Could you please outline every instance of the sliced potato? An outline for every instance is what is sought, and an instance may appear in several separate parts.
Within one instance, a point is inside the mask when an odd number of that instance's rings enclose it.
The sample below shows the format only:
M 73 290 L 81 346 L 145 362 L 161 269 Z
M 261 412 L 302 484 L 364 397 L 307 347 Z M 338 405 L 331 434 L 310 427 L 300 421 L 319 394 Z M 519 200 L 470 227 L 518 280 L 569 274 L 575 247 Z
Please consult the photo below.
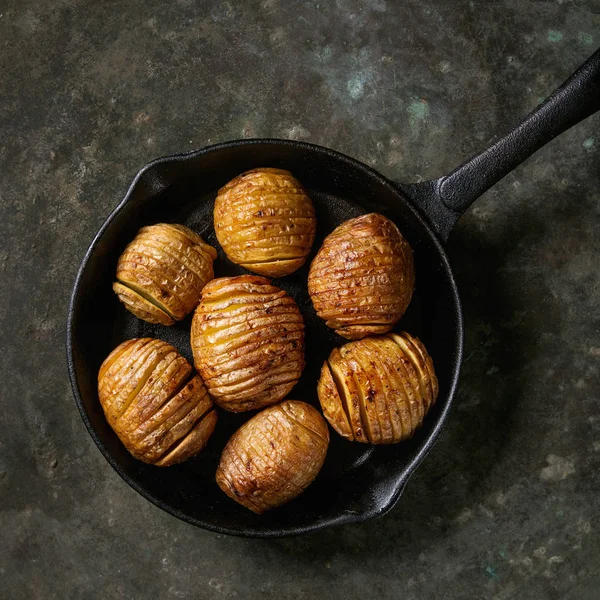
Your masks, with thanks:
M 140 338 L 123 342 L 106 359 L 99 370 L 98 383 L 99 398 L 107 420 L 126 448 L 137 459 L 159 466 L 168 466 L 184 461 L 198 453 L 205 446 L 215 427 L 217 415 L 212 402 L 200 377 L 194 374 L 191 366 L 174 347 L 160 340 L 149 338 Z
M 387 333 L 403 315 L 411 300 L 415 282 L 415 271 L 412 250 L 393 222 L 382 215 L 373 213 L 346 221 L 326 237 L 310 268 L 308 282 L 308 290 L 317 314 L 340 335 L 348 339 L 359 339 L 370 335 Z
M 331 425 L 340 435 L 352 441 L 375 444 L 397 443 L 412 436 L 421 425 L 431 406 L 435 403 L 438 393 L 438 383 L 431 358 L 420 340 L 404 332 L 399 334 L 389 334 L 379 337 L 369 337 L 346 344 L 339 349 L 334 349 L 323 366 L 317 390 L 324 415 Z
M 219 487 L 231 498 L 243 506 L 259 514 L 288 502 L 305 490 L 318 474 L 324 462 L 329 442 L 329 433 L 325 421 L 317 410 L 304 402 L 290 400 L 265 409 L 248 421 L 231 437 L 222 454 L 216 477 Z
M 116 279 L 113 289 L 128 310 L 138 317 L 148 322 L 172 325 L 193 311 L 199 301 L 202 289 L 206 283 L 214 277 L 213 262 L 217 255 L 216 250 L 205 242 L 193 231 L 181 225 L 173 224 L 158 224 L 142 228 L 131 243 L 126 248 L 118 261 Z
M 214 224 L 217 238 L 230 260 L 255 273 L 271 277 L 281 277 L 297 270 L 304 264 L 310 252 L 315 236 L 316 222 L 313 204 L 300 183 L 287 170 L 270 168 L 259 168 L 241 174 L 219 190 L 214 206 Z
M 252 275 L 214 279 L 204 289 L 192 322 L 191 343 L 195 364 L 215 402 L 224 409 L 235 412 L 256 409 L 278 402 L 286 396 L 298 380 L 304 367 L 304 323 L 296 303 L 286 292 L 275 286 L 268 279 Z

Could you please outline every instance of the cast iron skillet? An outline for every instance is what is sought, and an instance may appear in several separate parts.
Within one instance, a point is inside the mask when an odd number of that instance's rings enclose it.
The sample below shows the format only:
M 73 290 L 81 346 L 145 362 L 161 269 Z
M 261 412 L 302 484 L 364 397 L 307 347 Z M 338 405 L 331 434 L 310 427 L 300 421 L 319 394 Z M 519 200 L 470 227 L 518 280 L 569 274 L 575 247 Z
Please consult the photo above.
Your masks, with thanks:
M 360 162 L 329 149 L 297 141 L 258 139 L 233 141 L 154 161 L 139 172 L 121 203 L 108 218 L 88 249 L 76 279 L 68 315 L 67 355 L 69 372 L 76 402 L 89 432 L 106 459 L 128 484 L 157 506 L 191 524 L 217 532 L 244 536 L 275 537 L 301 533 L 343 523 L 360 522 L 389 512 L 401 494 L 408 479 L 432 447 L 446 421 L 459 376 L 463 343 L 463 321 L 457 287 L 443 244 L 456 221 L 477 197 L 551 139 L 600 108 L 600 51 L 596 52 L 572 77 L 510 133 L 445 177 L 417 184 L 396 184 Z M 371 211 L 381 212 L 395 221 L 414 249 L 418 284 L 410 307 L 398 326 L 422 338 L 433 358 L 440 383 L 440 394 L 422 429 L 412 440 L 393 446 L 376 448 L 347 442 L 333 432 L 327 461 L 319 477 L 300 498 L 260 517 L 235 504 L 220 491 L 213 481 L 220 452 L 229 436 L 249 415 L 231 415 L 221 410 L 217 429 L 204 452 L 183 465 L 160 469 L 135 460 L 128 454 L 106 422 L 96 394 L 97 372 L 102 361 L 121 340 L 143 336 L 159 337 L 175 345 L 190 360 L 189 335 L 190 319 L 170 328 L 147 324 L 130 315 L 119 303 L 111 289 L 118 257 L 142 225 L 163 221 L 183 223 L 198 231 L 208 242 L 218 247 L 211 222 L 215 192 L 238 173 L 260 166 L 280 167 L 291 170 L 307 189 L 317 208 L 318 229 L 313 256 L 326 234 L 346 219 Z M 289 291 L 300 305 L 306 324 L 306 371 L 290 396 L 317 404 L 316 385 L 321 364 L 334 346 L 344 343 L 315 316 L 306 289 L 308 265 L 293 275 L 277 280 L 277 284 Z M 243 273 L 221 253 L 215 268 L 219 276 Z

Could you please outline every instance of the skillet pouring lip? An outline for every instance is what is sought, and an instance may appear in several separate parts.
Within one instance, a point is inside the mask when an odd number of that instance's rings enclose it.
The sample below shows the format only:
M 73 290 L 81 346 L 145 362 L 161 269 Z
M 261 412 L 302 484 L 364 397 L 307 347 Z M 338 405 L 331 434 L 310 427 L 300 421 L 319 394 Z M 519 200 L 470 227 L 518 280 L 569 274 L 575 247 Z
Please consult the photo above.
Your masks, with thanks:
M 462 309 L 456 282 L 445 249 L 429 223 L 408 197 L 391 181 L 372 168 L 353 158 L 329 148 L 306 142 L 273 138 L 255 138 L 223 142 L 187 152 L 170 155 L 153 160 L 139 170 L 123 198 L 107 218 L 94 237 L 85 254 L 77 273 L 68 309 L 66 350 L 69 376 L 76 403 L 83 421 L 90 435 L 105 458 L 122 479 L 142 496 L 161 509 L 183 521 L 215 533 L 257 538 L 276 538 L 306 533 L 333 526 L 362 522 L 382 516 L 392 509 L 401 495 L 409 478 L 431 450 L 447 421 L 457 387 L 462 362 L 464 333 Z M 199 519 L 184 512 L 158 498 L 144 486 L 135 481 L 110 453 L 94 427 L 85 407 L 76 371 L 74 355 L 74 338 L 79 296 L 83 277 L 89 262 L 106 230 L 128 202 L 143 175 L 160 164 L 179 162 L 195 158 L 217 151 L 246 146 L 256 146 L 275 145 L 296 147 L 333 158 L 358 170 L 404 197 L 409 208 L 429 235 L 446 273 L 455 311 L 456 337 L 453 350 L 455 357 L 445 403 L 438 415 L 437 421 L 427 436 L 423 438 L 419 449 L 408 464 L 400 469 L 389 494 L 373 503 L 372 507 L 356 512 L 342 511 L 337 515 L 309 524 L 276 529 L 272 528 L 248 527 L 241 529 L 216 525 L 208 519 Z

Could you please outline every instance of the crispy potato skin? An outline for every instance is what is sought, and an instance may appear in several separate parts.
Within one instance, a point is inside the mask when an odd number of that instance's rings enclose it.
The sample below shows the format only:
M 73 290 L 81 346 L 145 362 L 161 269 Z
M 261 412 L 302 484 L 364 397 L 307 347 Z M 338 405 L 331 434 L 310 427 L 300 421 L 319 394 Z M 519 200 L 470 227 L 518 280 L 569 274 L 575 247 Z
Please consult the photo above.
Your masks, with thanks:
M 243 506 L 259 514 L 288 502 L 299 495 L 316 477 L 322 466 L 328 449 L 329 433 L 325 421 L 317 410 L 304 402 L 289 400 L 263 410 L 243 425 L 229 440 L 222 454 L 216 477 L 217 484 L 231 498 Z
M 205 284 L 214 277 L 213 262 L 217 255 L 216 250 L 205 242 L 193 231 L 181 225 L 173 224 L 158 224 L 142 228 L 120 257 L 117 266 L 116 281 L 113 285 L 113 289 L 125 307 L 137 317 L 151 323 L 159 323 L 165 325 L 172 325 L 193 311 L 200 299 L 201 291 Z
M 303 265 L 309 254 L 315 237 L 316 219 L 312 202 L 300 183 L 286 170 L 270 168 L 260 168 L 243 173 L 219 190 L 214 206 L 214 225 L 217 238 L 230 260 L 257 274 L 273 277 L 281 277 L 295 271 Z
M 205 446 L 215 427 L 217 419 L 216 410 L 200 377 L 193 374 L 192 368 L 174 347 L 160 340 L 149 338 L 139 338 L 123 342 L 106 359 L 99 370 L 98 381 L 99 399 L 108 422 L 129 452 L 139 460 L 159 466 L 168 466 L 184 461 L 198 453 Z
M 334 349 L 323 366 L 318 386 L 318 395 L 325 417 L 336 431 L 348 440 L 374 444 L 394 444 L 411 437 L 421 425 L 426 415 L 438 397 L 438 382 L 431 358 L 419 339 L 404 332 L 398 334 L 393 333 L 378 337 L 369 337 L 346 344 L 338 349 Z
M 257 409 L 280 401 L 288 394 L 299 378 L 304 367 L 304 325 L 302 316 L 295 302 L 286 292 L 275 286 L 268 279 L 253 275 L 214 279 L 203 289 L 201 301 L 196 310 L 192 321 L 191 342 L 195 365 L 215 402 L 224 409 L 235 412 Z
M 359 339 L 368 335 L 387 333 L 405 312 L 411 300 L 415 282 L 415 270 L 412 250 L 395 225 L 388 218 L 376 213 L 371 213 L 344 222 L 327 237 L 311 264 L 308 280 L 308 290 L 317 314 L 340 335 L 348 339 Z

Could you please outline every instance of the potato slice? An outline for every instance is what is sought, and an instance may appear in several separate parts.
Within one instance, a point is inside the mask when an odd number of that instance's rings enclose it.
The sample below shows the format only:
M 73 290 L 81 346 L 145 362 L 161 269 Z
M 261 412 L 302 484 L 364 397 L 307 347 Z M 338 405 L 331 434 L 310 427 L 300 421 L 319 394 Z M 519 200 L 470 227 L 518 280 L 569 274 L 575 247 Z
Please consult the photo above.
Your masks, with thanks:
M 117 295 L 119 299 L 132 314 L 141 319 L 147 322 L 160 324 L 168 326 L 175 324 L 175 319 L 167 312 L 165 308 L 142 295 L 130 287 L 118 282 L 113 282 L 113 290 Z
M 354 436 L 340 392 L 333 378 L 330 366 L 326 360 L 322 368 L 317 391 L 324 414 L 327 419 L 338 433 L 347 439 L 354 440 Z

